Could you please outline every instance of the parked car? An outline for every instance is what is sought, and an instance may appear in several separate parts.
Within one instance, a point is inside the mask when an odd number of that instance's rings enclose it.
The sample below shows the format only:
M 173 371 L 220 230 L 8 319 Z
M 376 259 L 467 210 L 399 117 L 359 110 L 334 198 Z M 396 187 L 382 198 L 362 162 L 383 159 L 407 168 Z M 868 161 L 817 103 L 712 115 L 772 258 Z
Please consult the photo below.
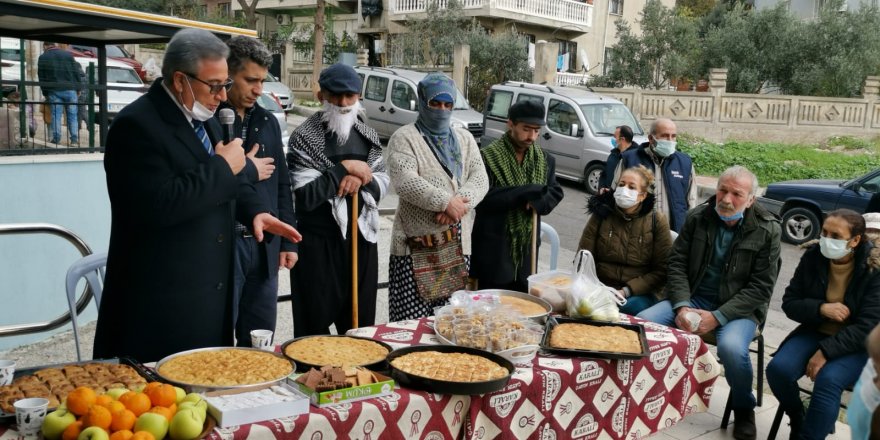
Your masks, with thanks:
M 505 133 L 509 107 L 514 103 L 526 100 L 534 101 L 544 105 L 546 112 L 546 124 L 541 130 L 538 141 L 541 148 L 553 155 L 556 161 L 556 172 L 558 176 L 583 183 L 590 194 L 598 193 L 599 180 L 612 147 L 611 140 L 616 127 L 626 124 L 633 129 L 635 143 L 647 142 L 646 135 L 627 106 L 618 100 L 577 87 L 553 87 L 520 82 L 505 82 L 491 87 L 484 111 L 484 121 L 485 131 L 483 144 L 487 145 Z
M 145 93 L 146 87 L 132 67 L 124 63 L 107 59 L 107 104 L 108 120 L 112 120 L 123 108 Z M 97 72 L 97 60 L 93 58 L 74 57 L 83 69 L 83 79 L 88 83 L 85 75 L 89 72 L 89 66 L 93 64 L 93 83 L 97 84 L 98 79 Z M 85 120 L 88 108 L 83 105 L 80 119 Z M 80 99 L 81 103 L 86 103 L 85 92 Z M 96 92 L 94 100 L 95 104 L 100 103 Z M 99 111 L 96 107 L 95 112 Z
M 4 81 L 19 81 L 21 78 L 21 52 L 19 39 L 15 38 L 2 37 L 0 40 L 0 78 Z M 18 88 L 16 84 L 4 83 L 0 87 L 3 96 L 7 95 Z
M 758 198 L 758 202 L 764 207 L 782 217 L 782 239 L 793 244 L 800 244 L 818 237 L 821 231 L 821 224 L 828 212 L 841 208 L 848 208 L 860 213 L 864 212 L 872 196 L 880 190 L 880 168 L 850 180 L 829 180 L 813 179 L 778 182 L 769 184 L 764 195 Z
M 270 93 L 265 93 L 258 97 L 257 102 L 259 105 L 274 115 L 278 121 L 281 132 L 281 139 L 285 155 L 287 154 L 288 139 L 290 134 L 288 128 L 285 111 L 282 108 L 278 99 Z M 246 150 L 250 148 L 250 146 L 246 146 Z
M 278 100 L 282 108 L 286 111 L 292 110 L 294 101 L 292 91 L 283 83 L 277 78 L 270 73 L 267 73 L 263 86 L 264 93 L 272 93 Z
M 416 86 L 428 73 L 402 69 L 358 66 L 354 68 L 362 78 L 363 86 L 361 102 L 365 112 L 364 122 L 376 130 L 380 138 L 389 138 L 398 128 L 415 122 L 418 115 L 417 104 Z M 471 132 L 479 145 L 483 134 L 483 124 L 482 115 L 472 109 L 460 90 L 455 99 L 451 124 L 466 129 Z
M 116 45 L 106 45 L 107 56 L 108 60 L 114 60 L 125 64 L 133 68 L 142 81 L 146 81 L 146 71 L 143 65 L 135 59 L 133 55 L 126 51 L 123 47 Z M 67 50 L 72 53 L 76 57 L 93 58 L 97 58 L 98 48 L 93 46 L 70 45 Z

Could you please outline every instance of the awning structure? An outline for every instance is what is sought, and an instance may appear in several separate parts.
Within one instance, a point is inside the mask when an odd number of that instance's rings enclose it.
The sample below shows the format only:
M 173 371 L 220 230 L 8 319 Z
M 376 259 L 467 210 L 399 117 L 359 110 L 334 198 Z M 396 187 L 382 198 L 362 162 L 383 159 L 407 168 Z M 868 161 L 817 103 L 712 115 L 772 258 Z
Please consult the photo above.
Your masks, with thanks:
M 131 44 L 168 42 L 177 31 L 187 28 L 206 29 L 224 40 L 237 35 L 257 38 L 256 30 L 245 29 L 160 15 L 65 0 L 0 0 L 0 36 L 31 40 L 92 46 L 98 47 L 98 59 L 99 109 L 106 109 L 106 50 L 104 46 L 108 44 Z M 105 111 L 100 111 L 99 118 L 102 144 L 106 137 L 107 124 Z

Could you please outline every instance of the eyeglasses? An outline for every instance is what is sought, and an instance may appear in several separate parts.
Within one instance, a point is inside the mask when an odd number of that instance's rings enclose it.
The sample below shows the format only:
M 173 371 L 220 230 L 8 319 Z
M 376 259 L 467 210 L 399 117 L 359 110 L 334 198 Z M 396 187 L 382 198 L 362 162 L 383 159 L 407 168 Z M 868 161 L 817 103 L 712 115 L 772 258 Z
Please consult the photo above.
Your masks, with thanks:
M 189 73 L 183 72 L 188 78 L 194 79 L 208 86 L 210 94 L 218 94 L 222 90 L 229 91 L 233 84 L 233 79 L 227 79 L 224 83 L 218 84 L 212 84 L 205 81 Z

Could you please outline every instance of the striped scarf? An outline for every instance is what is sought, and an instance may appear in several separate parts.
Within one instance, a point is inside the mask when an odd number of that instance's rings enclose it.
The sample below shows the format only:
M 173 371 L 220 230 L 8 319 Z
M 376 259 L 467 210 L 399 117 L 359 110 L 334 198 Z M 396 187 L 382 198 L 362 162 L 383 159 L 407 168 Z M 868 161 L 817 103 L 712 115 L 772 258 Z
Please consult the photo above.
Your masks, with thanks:
M 518 163 L 516 159 L 515 147 L 508 133 L 485 148 L 481 152 L 485 165 L 497 181 L 497 185 L 502 187 L 521 186 L 532 184 L 546 185 L 547 164 L 541 148 L 535 143 L 527 150 L 522 164 Z M 519 268 L 522 264 L 525 245 L 530 242 L 532 232 L 531 213 L 519 207 L 508 210 L 505 226 L 510 244 L 511 256 L 515 271 L 515 280 L 518 275 Z

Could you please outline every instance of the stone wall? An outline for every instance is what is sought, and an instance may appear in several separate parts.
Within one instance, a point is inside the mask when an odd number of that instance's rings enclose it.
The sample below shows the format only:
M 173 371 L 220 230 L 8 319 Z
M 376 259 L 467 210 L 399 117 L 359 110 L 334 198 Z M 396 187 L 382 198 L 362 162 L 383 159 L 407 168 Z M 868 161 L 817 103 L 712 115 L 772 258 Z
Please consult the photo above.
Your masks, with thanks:
M 714 69 L 710 78 L 710 92 L 689 92 L 594 88 L 597 93 L 615 97 L 625 103 L 633 112 L 646 130 L 656 118 L 670 118 L 676 122 L 680 132 L 685 132 L 719 142 L 732 139 L 768 141 L 809 142 L 821 141 L 837 134 L 870 138 L 880 136 L 880 101 L 877 94 L 880 89 L 880 77 L 869 77 L 865 82 L 862 98 L 826 98 L 801 96 L 738 94 L 723 92 L 726 85 L 726 70 Z

